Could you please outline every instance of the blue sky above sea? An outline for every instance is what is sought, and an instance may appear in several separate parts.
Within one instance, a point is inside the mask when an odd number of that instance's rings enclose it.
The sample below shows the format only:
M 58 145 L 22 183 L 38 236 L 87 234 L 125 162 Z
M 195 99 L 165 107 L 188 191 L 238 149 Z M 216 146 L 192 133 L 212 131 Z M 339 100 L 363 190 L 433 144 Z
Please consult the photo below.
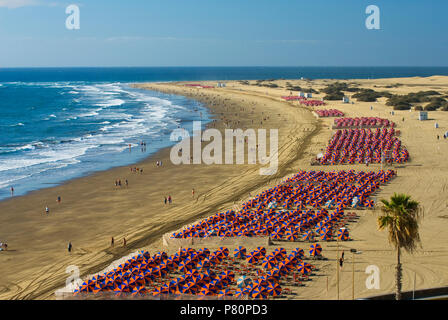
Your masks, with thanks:
M 448 7 L 448 2 L 441 0 L 420 1 L 416 0 L 373 1 L 355 0 L 326 1 L 322 0 L 309 1 L 263 0 L 230 1 L 198 0 L 133 1 L 101 0 L 80 1 L 74 2 L 80 9 L 80 30 L 68 30 L 65 25 L 67 1 L 50 0 L 0 0 L 0 67 L 111 66 L 446 66 L 448 21 L 445 17 Z M 372 3 L 380 8 L 380 30 L 369 30 L 365 27 L 366 7 Z

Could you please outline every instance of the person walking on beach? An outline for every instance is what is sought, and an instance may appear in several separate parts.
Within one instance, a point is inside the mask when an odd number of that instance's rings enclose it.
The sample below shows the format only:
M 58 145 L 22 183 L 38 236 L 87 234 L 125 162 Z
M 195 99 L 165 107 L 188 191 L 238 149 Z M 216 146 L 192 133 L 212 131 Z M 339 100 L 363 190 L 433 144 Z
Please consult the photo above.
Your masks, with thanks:
M 194 187 L 192 190 L 192 196 L 194 199 L 195 192 Z
M 125 183 L 126 187 L 128 187 L 128 180 L 126 178 Z
M 344 262 L 343 258 L 340 258 L 339 261 L 340 268 L 344 267 L 343 266 L 343 262 Z
M 111 237 L 111 247 L 114 247 L 114 237 Z
M 14 188 L 12 185 L 10 189 L 11 191 L 11 197 L 15 196 L 14 195 Z
M 342 255 L 341 256 L 342 260 L 344 260 L 344 251 L 342 251 Z
M 46 205 L 45 211 L 48 216 L 50 210 L 49 209 Z
M 61 198 L 59 195 L 57 198 L 57 202 L 60 203 L 61 203 Z
M 72 250 L 72 246 L 71 242 L 69 242 L 68 247 L 68 251 L 70 254 Z
M 127 243 L 125 236 L 123 239 L 123 247 L 125 247 Z
M 169 204 L 173 203 L 172 202 L 172 199 L 170 195 L 169 194 L 168 199 Z
M 167 197 L 165 195 L 164 200 L 165 206 L 167 203 Z

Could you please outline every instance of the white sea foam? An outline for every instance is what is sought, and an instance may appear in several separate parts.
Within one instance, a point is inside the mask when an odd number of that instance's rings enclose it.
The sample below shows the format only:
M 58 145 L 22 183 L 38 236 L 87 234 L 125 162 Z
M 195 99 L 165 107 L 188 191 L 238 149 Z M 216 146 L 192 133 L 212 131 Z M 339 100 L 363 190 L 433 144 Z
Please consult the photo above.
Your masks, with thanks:
M 9 126 L 13 127 L 20 126 L 24 126 L 24 124 L 20 122 L 19 123 L 11 125 Z
M 71 115 L 65 112 L 66 120 L 75 120 L 85 117 L 89 117 L 89 125 L 100 124 L 98 131 L 74 138 L 64 138 L 64 143 L 52 143 L 34 142 L 27 145 L 15 147 L 18 154 L 0 155 L 0 175 L 5 178 L 2 183 L 8 183 L 21 179 L 30 178 L 16 173 L 24 172 L 36 177 L 43 172 L 69 166 L 100 155 L 121 152 L 127 149 L 129 144 L 136 147 L 141 137 L 157 136 L 165 133 L 167 126 L 173 126 L 177 124 L 179 120 L 178 111 L 187 110 L 187 108 L 174 104 L 168 100 L 156 97 L 126 87 L 119 83 L 107 84 L 63 83 L 46 83 L 47 87 L 70 88 L 64 91 L 77 96 L 71 101 L 78 102 L 80 108 Z M 56 117 L 57 113 L 49 116 L 49 119 Z M 16 176 L 13 180 L 9 179 L 12 174 Z M 61 110 L 67 111 L 67 107 Z
M 104 101 L 106 102 L 95 104 L 98 106 L 106 107 L 115 106 L 119 106 L 124 104 L 125 102 L 124 100 L 120 99 L 111 99 L 113 100 Z

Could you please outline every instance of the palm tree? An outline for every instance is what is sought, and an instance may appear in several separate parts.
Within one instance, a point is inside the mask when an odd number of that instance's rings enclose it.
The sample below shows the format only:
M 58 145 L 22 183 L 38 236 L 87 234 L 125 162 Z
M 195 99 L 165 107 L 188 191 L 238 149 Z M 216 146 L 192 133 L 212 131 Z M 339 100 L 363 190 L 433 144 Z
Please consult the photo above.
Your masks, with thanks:
M 402 276 L 402 267 L 400 257 L 402 248 L 409 253 L 413 253 L 417 246 L 417 244 L 421 243 L 418 230 L 419 226 L 419 221 L 423 213 L 422 209 L 418 202 L 411 200 L 411 197 L 405 194 L 394 194 L 389 201 L 385 200 L 380 200 L 383 204 L 382 211 L 384 214 L 377 219 L 379 230 L 387 229 L 389 233 L 389 243 L 394 246 L 397 252 L 396 281 L 396 291 L 395 296 L 396 300 L 401 300 Z

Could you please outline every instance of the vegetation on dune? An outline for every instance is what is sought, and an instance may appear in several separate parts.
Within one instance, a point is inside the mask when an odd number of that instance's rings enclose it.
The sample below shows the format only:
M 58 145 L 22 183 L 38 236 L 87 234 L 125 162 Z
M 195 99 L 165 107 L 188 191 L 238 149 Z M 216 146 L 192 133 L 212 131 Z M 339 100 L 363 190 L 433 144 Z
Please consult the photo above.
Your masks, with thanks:
M 324 100 L 342 100 L 345 95 L 343 92 L 333 92 L 335 93 L 331 93 L 324 96 Z
M 397 88 L 403 85 L 404 84 L 397 83 L 395 84 L 384 86 L 386 88 Z
M 438 109 L 443 108 L 448 106 L 448 103 L 444 98 L 440 97 L 433 97 L 432 99 L 431 97 L 429 104 L 426 105 L 424 109 L 424 110 L 429 111 L 434 111 Z
M 303 89 L 299 86 L 290 85 L 286 87 L 288 88 L 287 89 L 291 91 L 303 91 Z
M 393 95 L 392 94 L 386 91 L 380 92 L 370 89 L 361 89 L 356 93 L 352 96 L 352 97 L 357 99 L 358 101 L 367 102 L 373 102 L 377 101 L 377 99 L 381 97 L 385 97 L 389 98 Z
M 358 88 L 349 86 L 350 85 L 345 82 L 337 82 L 327 85 L 324 89 L 320 90 L 327 95 L 323 98 L 326 100 L 342 100 L 345 95 L 344 92 L 357 92 L 361 89 Z
M 417 247 L 421 242 L 419 234 L 419 223 L 421 216 L 422 218 L 423 211 L 419 203 L 411 199 L 410 195 L 400 194 L 395 194 L 388 200 L 381 200 L 383 206 L 381 209 L 383 213 L 377 220 L 379 230 L 387 230 L 389 243 L 395 247 L 397 256 L 396 277 L 395 281 L 396 289 L 395 296 L 397 300 L 401 300 L 402 278 L 401 249 L 403 249 L 409 253 L 413 253 Z
M 310 87 L 310 88 L 305 89 L 304 92 L 309 93 L 317 94 L 320 92 L 316 90 Z
M 253 84 L 253 85 L 261 87 L 275 88 L 279 88 L 280 86 L 278 84 L 274 83 L 271 83 L 276 80 L 274 79 L 270 79 L 266 80 L 257 80 L 255 84 Z M 266 82 L 268 83 L 265 83 Z
M 406 104 L 405 103 L 401 104 L 398 105 L 394 106 L 393 105 L 393 110 L 409 110 L 411 109 L 411 105 L 410 104 Z
M 409 110 L 413 103 L 418 103 L 431 102 L 435 95 L 441 95 L 436 91 L 420 91 L 416 93 L 410 93 L 406 95 L 391 95 L 385 105 L 396 107 L 407 107 Z M 394 110 L 407 110 L 405 109 L 398 109 L 394 108 Z M 440 97 L 436 97 L 438 98 L 446 100 Z
M 345 82 L 336 82 L 330 84 L 325 88 L 321 90 L 323 92 L 329 94 L 331 94 L 344 91 L 349 92 L 357 92 L 361 89 L 355 87 L 351 87 Z
M 308 88 L 303 88 L 297 85 L 294 85 L 289 82 L 287 82 L 286 85 L 286 89 L 290 91 L 294 91 L 301 92 L 312 93 L 317 94 L 320 93 L 316 90 L 310 87 Z

